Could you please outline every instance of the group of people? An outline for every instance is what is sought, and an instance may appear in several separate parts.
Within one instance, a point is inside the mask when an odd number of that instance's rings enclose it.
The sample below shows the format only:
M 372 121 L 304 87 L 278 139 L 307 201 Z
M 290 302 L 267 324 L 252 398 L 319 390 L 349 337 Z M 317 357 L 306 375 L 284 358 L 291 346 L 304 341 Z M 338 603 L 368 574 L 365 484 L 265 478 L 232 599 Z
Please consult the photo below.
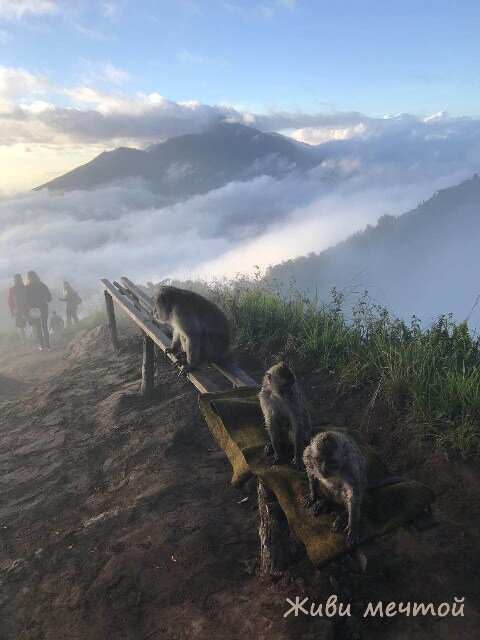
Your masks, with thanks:
M 9 289 L 8 302 L 10 312 L 15 321 L 15 325 L 19 330 L 22 343 L 26 343 L 26 335 L 25 330 L 28 325 L 32 327 L 36 333 L 40 350 L 50 350 L 49 327 L 48 323 L 49 313 L 49 304 L 53 298 L 47 285 L 43 283 L 35 271 L 29 271 L 24 282 L 21 274 L 15 274 L 14 279 L 14 285 Z M 63 281 L 63 297 L 58 299 L 66 304 L 66 310 L 67 328 L 73 323 L 78 324 L 77 309 L 82 300 L 77 292 L 72 288 L 68 282 Z M 55 335 L 63 331 L 65 324 L 63 318 L 53 310 L 50 322 L 50 328 Z

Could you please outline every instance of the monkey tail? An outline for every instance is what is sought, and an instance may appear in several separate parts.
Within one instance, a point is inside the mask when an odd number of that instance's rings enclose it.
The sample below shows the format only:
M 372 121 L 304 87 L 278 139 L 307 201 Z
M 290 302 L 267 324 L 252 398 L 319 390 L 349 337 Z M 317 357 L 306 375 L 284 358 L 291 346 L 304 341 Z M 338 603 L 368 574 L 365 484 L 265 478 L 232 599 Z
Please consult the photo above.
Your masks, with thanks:
M 369 481 L 367 484 L 367 490 L 380 488 L 404 482 L 416 482 L 416 481 L 406 476 L 387 476 L 380 479 Z

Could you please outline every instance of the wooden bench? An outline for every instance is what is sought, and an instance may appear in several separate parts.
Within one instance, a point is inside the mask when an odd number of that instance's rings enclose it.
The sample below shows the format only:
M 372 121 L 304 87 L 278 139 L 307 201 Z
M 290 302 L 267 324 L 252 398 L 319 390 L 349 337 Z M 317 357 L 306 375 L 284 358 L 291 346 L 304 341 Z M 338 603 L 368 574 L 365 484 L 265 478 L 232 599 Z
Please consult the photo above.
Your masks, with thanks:
M 101 280 L 104 291 L 111 341 L 114 350 L 118 351 L 120 347 L 115 317 L 114 302 L 142 329 L 143 345 L 143 352 L 141 394 L 146 397 L 150 397 L 154 390 L 155 346 L 162 351 L 175 365 L 178 361 L 173 354 L 167 351 L 171 346 L 171 341 L 153 317 L 153 299 L 126 277 L 122 277 L 120 283 Z M 262 571 L 271 575 L 278 575 L 287 569 L 290 563 L 292 540 L 287 520 L 275 496 L 261 480 L 257 479 L 257 490 L 260 526 L 260 566 Z M 382 560 L 382 549 L 374 542 L 369 542 L 355 548 L 349 555 L 361 570 L 366 573 L 377 572 Z M 211 364 L 217 371 L 235 387 L 259 387 L 258 382 L 238 367 L 234 362 L 223 365 Z M 421 542 L 438 526 L 430 513 L 425 511 L 405 525 L 404 529 Z M 218 386 L 204 369 L 187 373 L 187 379 L 202 393 L 221 391 Z

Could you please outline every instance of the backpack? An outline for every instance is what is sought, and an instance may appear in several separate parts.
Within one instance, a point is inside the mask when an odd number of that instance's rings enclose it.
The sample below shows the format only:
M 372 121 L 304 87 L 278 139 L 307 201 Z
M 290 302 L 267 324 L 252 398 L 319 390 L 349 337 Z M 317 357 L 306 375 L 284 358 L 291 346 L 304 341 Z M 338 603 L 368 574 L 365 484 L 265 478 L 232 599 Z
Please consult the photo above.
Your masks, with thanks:
M 75 291 L 74 290 L 73 302 L 76 306 L 80 305 L 83 302 L 82 299 L 79 294 Z

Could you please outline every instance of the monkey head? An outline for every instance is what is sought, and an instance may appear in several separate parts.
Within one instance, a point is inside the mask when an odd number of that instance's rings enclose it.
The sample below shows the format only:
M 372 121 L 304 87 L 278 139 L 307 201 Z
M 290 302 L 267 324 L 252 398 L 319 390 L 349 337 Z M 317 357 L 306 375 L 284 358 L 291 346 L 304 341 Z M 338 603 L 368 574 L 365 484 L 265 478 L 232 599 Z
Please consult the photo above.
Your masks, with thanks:
M 343 461 L 343 451 L 340 443 L 333 433 L 325 432 L 317 435 L 312 442 L 312 451 L 314 460 L 317 467 L 322 476 L 326 478 L 335 476 L 341 469 Z
M 281 362 L 271 367 L 267 372 L 266 372 L 262 383 L 262 387 L 273 395 L 281 399 L 288 399 L 292 397 L 294 392 L 294 387 L 296 383 L 296 377 L 292 370 L 283 362 Z
M 161 322 L 166 323 L 170 321 L 175 299 L 175 291 L 173 287 L 165 286 L 160 286 L 155 293 L 153 300 L 154 309 L 153 314 L 155 318 Z

